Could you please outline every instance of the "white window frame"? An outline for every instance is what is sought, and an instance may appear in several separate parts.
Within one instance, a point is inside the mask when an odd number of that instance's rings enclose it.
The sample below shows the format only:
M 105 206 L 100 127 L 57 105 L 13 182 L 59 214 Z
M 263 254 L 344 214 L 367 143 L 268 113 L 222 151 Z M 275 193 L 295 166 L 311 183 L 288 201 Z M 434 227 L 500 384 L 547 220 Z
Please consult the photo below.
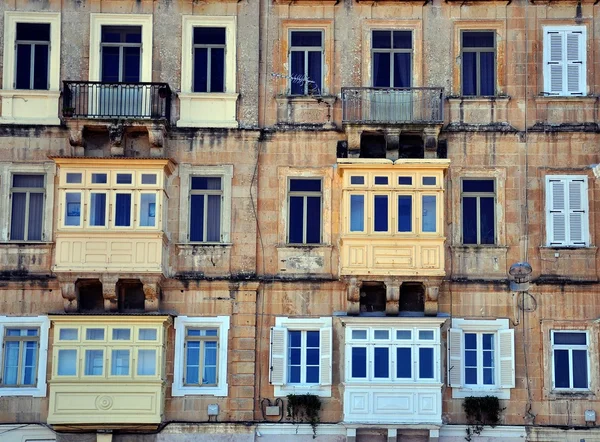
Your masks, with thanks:
M 590 360 L 590 335 L 589 331 L 585 330 L 557 329 L 550 330 L 550 344 L 552 372 L 551 375 L 552 391 L 556 393 L 575 392 L 590 392 L 591 388 L 591 380 L 592 376 Z M 569 378 L 570 385 L 573 385 L 573 375 L 572 350 L 586 350 L 587 360 L 587 388 L 578 388 L 570 387 L 566 388 L 562 387 L 555 387 L 555 369 L 554 350 L 568 350 L 570 363 L 569 366 Z M 554 344 L 554 335 L 561 332 L 572 333 L 578 333 L 585 334 L 586 338 L 586 345 L 576 344 Z
M 227 370 L 228 344 L 228 334 L 230 326 L 230 316 L 204 317 L 198 317 L 178 316 L 175 320 L 175 348 L 174 371 L 172 390 L 172 396 L 203 395 L 207 396 L 224 397 L 228 396 Z M 185 359 L 185 349 L 184 349 L 186 330 L 188 328 L 207 328 L 205 327 L 218 328 L 218 355 L 217 386 L 196 386 L 184 385 L 183 380 L 185 367 L 184 363 Z
M 98 13 L 90 13 L 90 20 L 89 71 L 89 81 L 100 81 L 101 75 L 101 32 L 102 26 L 141 26 L 142 32 L 141 69 L 140 82 L 152 82 L 152 62 L 153 48 L 152 44 L 153 34 L 153 18 L 152 14 L 120 14 Z
M 453 318 L 451 328 L 448 332 L 448 378 L 447 383 L 452 389 L 452 398 L 464 398 L 468 396 L 484 396 L 488 395 L 495 396 L 501 399 L 510 399 L 510 390 L 515 387 L 515 367 L 514 330 L 510 328 L 508 319 L 483 320 L 474 320 L 458 318 Z M 494 385 L 473 384 L 465 385 L 464 380 L 464 360 L 465 356 L 464 341 L 464 333 L 494 334 L 495 353 L 494 358 Z M 502 342 L 508 343 L 507 339 L 511 339 L 511 348 L 505 348 L 511 355 L 501 357 L 501 350 Z M 506 376 L 511 377 L 512 381 L 503 386 L 502 370 L 505 370 Z M 478 361 L 480 351 L 478 347 Z
M 4 40 L 2 89 L 0 93 L 2 100 L 2 116 L 0 120 L 5 123 L 20 124 L 41 124 L 56 125 L 61 123 L 58 117 L 58 105 L 60 94 L 61 15 L 59 12 L 40 12 L 6 11 L 4 15 Z M 50 42 L 49 55 L 48 90 L 18 90 L 14 88 L 16 77 L 16 66 L 15 47 L 17 23 L 50 23 Z M 35 112 L 35 116 L 21 115 L 15 108 L 13 114 L 13 100 L 24 100 L 34 103 L 31 111 Z
M 190 164 L 179 164 L 180 188 L 179 234 L 179 242 L 182 244 L 191 244 L 199 246 L 205 245 L 210 246 L 216 244 L 230 244 L 232 200 L 232 187 L 233 165 L 207 166 L 194 166 Z M 222 189 L 221 216 L 221 243 L 190 242 L 189 239 L 190 203 L 189 198 L 191 187 L 191 178 L 194 176 L 221 177 Z
M 56 172 L 56 168 L 54 162 L 46 162 L 37 164 L 13 163 L 0 163 L 0 209 L 6 215 L 10 215 L 2 217 L 0 224 L 0 242 L 41 244 L 52 242 L 53 234 L 54 187 L 54 177 Z M 12 203 L 11 195 L 12 181 L 12 176 L 21 174 L 44 175 L 45 179 L 45 185 L 44 189 L 45 195 L 43 214 L 42 231 L 42 241 L 32 241 L 10 240 L 10 230 L 12 217 L 11 213 Z
M 587 175 L 546 175 L 545 182 L 545 201 L 546 223 L 546 243 L 548 247 L 589 247 L 590 243 L 589 222 L 590 215 L 589 210 L 588 179 Z M 582 196 L 582 211 L 584 215 L 582 226 L 582 243 L 575 244 L 570 238 L 570 223 L 568 202 L 568 188 L 565 189 L 565 241 L 561 243 L 553 241 L 553 222 L 551 214 L 552 200 L 552 195 L 550 182 L 558 180 L 564 182 L 567 188 L 570 181 L 583 181 Z
M 30 387 L 0 387 L 0 397 L 9 396 L 22 396 L 45 397 L 47 388 L 46 383 L 46 373 L 48 350 L 48 334 L 50 322 L 47 316 L 25 317 L 0 316 L 0 339 L 4 340 L 5 330 L 8 327 L 28 327 L 32 328 L 34 327 L 39 329 L 39 342 L 37 366 L 37 382 L 36 386 Z M 3 365 L 4 349 L 0 354 L 0 364 Z
M 275 322 L 275 327 L 271 329 L 270 369 L 269 373 L 270 381 L 274 387 L 274 397 L 282 397 L 291 394 L 312 394 L 321 397 L 331 397 L 332 363 L 332 317 L 302 318 L 276 317 Z M 288 369 L 288 331 L 320 331 L 320 357 L 319 366 L 320 378 L 318 384 L 293 384 L 287 383 Z M 277 355 L 273 350 L 274 337 L 277 332 L 282 339 L 283 344 L 282 355 Z M 279 367 L 283 374 L 281 382 L 275 380 L 273 374 L 274 366 Z M 330 345 L 328 349 L 322 346 Z
M 291 27 L 288 31 L 288 52 L 287 57 L 288 71 L 287 90 L 289 96 L 299 97 L 314 96 L 321 96 L 325 95 L 326 62 L 325 58 L 326 42 L 326 30 L 318 26 L 313 27 L 300 27 L 302 28 Z M 320 87 L 317 93 L 310 93 L 310 85 L 307 83 L 304 84 L 303 93 L 299 94 L 292 94 L 292 82 L 291 78 L 292 72 L 291 52 L 304 52 L 305 68 L 308 72 L 308 63 L 307 52 L 317 52 L 317 48 L 320 50 L 321 58 L 321 70 Z M 321 46 L 319 47 L 296 46 L 292 46 L 292 34 L 295 32 L 320 32 L 321 36 Z M 305 77 L 308 75 L 305 72 Z
M 569 96 L 582 97 L 587 95 L 587 26 L 571 26 L 566 25 L 562 26 L 543 26 L 543 78 L 544 92 L 550 96 Z M 581 64 L 579 83 L 579 88 L 578 92 L 568 92 L 564 87 L 567 82 L 567 68 L 568 64 L 563 64 L 563 90 L 559 92 L 551 93 L 551 80 L 549 64 L 550 58 L 550 40 L 549 35 L 552 33 L 567 33 L 569 32 L 577 32 L 582 34 L 582 40 L 579 51 L 579 56 Z

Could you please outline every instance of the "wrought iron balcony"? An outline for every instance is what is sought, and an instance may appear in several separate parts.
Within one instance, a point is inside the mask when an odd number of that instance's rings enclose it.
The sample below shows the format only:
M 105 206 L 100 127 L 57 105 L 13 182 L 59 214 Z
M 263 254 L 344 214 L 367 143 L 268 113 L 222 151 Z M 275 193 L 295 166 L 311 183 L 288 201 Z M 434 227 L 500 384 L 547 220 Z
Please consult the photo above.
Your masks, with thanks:
M 343 123 L 360 124 L 428 124 L 443 123 L 443 88 L 434 87 L 412 88 L 398 88 L 351 87 L 342 89 Z
M 118 83 L 79 81 L 63 81 L 63 117 L 109 119 L 119 118 L 138 119 L 161 119 L 169 121 L 170 117 L 171 91 L 168 83 Z

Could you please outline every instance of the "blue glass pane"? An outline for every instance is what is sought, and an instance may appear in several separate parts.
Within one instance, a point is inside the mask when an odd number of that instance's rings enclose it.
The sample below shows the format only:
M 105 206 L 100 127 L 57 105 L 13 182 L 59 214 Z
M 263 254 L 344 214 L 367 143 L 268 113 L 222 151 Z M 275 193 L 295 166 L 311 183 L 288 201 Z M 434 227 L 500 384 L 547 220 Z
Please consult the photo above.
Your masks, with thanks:
M 188 384 L 198 384 L 199 382 L 199 367 L 197 366 L 188 366 L 186 369 L 186 376 L 185 376 L 187 385 Z
M 204 368 L 203 375 L 203 384 L 216 384 L 217 382 L 217 378 L 216 367 L 214 366 L 207 367 L 206 365 Z
M 428 177 L 426 176 L 422 178 L 422 184 L 425 186 L 435 186 L 437 181 L 436 178 L 437 177 Z
M 376 176 L 374 179 L 374 184 L 377 185 L 387 185 L 389 180 L 388 181 L 388 177 L 384 176 Z
M 4 375 L 3 383 L 6 385 L 17 385 L 18 381 L 18 369 L 19 347 L 19 343 L 15 341 L 11 342 L 9 341 L 5 343 L 4 356 L 4 367 L 3 371 Z
M 48 83 L 49 55 L 49 46 L 45 45 L 36 45 L 34 55 L 34 66 L 33 89 L 39 90 L 43 90 L 48 89 L 49 84 Z
M 412 177 L 408 176 L 401 176 L 399 177 L 398 178 L 398 184 L 401 185 L 412 185 Z
M 115 226 L 131 226 L 131 194 L 127 193 L 125 194 L 117 193 L 115 203 L 116 207 L 115 212 Z
M 433 348 L 419 348 L 419 378 L 424 379 L 432 379 L 434 376 L 434 355 Z
M 129 83 L 136 83 L 140 81 L 141 63 L 141 47 L 124 47 L 123 50 L 123 72 L 122 81 Z
M 350 183 L 353 185 L 364 185 L 364 176 L 351 176 L 350 179 Z
M 411 348 L 397 348 L 397 359 L 396 363 L 397 371 L 396 376 L 399 378 L 412 378 L 412 359 Z
M 300 383 L 301 381 L 301 367 L 298 365 L 293 366 L 289 365 L 289 371 L 288 375 L 289 377 L 288 382 L 291 383 Z
M 351 378 L 366 378 L 366 347 L 352 347 L 351 354 L 352 365 L 351 368 Z
M 193 60 L 194 64 L 193 92 L 208 92 L 208 48 L 194 48 L 194 56 Z
M 105 226 L 106 222 L 106 194 L 102 193 L 90 193 L 90 226 Z
M 477 347 L 477 338 L 476 334 L 472 333 L 465 333 L 464 336 L 465 344 L 465 348 L 468 349 L 476 349 Z
M 479 60 L 480 65 L 479 67 L 480 71 L 479 75 L 480 87 L 479 95 L 486 96 L 491 96 L 495 95 L 495 56 L 494 52 L 481 52 Z
M 128 173 L 117 173 L 116 176 L 116 183 L 119 184 L 131 184 L 132 182 L 132 174 Z
M 77 350 L 64 350 L 60 349 L 58 353 L 58 363 L 57 374 L 60 376 L 72 376 L 76 375 L 77 357 Z
M 485 47 L 490 48 L 494 48 L 494 33 L 489 31 L 468 31 L 462 33 L 462 46 L 465 48 L 483 48 Z
M 393 47 L 396 49 L 412 49 L 412 31 L 393 31 Z
M 81 218 L 81 193 L 66 193 L 65 198 L 65 222 L 64 220 L 66 226 L 79 226 Z
M 398 232 L 412 232 L 412 196 L 408 195 L 399 195 L 398 198 Z
M 373 87 L 391 87 L 391 53 L 373 53 Z
M 588 381 L 587 358 L 587 350 L 572 350 L 573 368 L 573 388 L 588 388 Z
M 477 369 L 475 368 L 465 368 L 465 384 L 467 384 L 472 385 L 477 384 Z
M 554 344 L 573 345 L 587 345 L 587 337 L 586 333 L 576 332 L 555 332 L 553 336 Z
M 389 348 L 374 348 L 374 378 L 385 378 L 389 377 Z
M 554 350 L 554 379 L 556 388 L 570 388 L 570 382 L 569 378 L 570 374 L 569 363 L 568 350 Z
M 391 31 L 381 30 L 373 30 L 372 33 L 372 48 L 381 48 L 388 49 L 392 47 Z
M 127 328 L 121 328 L 119 329 L 113 329 L 112 332 L 112 339 L 115 340 L 129 340 L 130 338 L 131 330 Z
M 495 225 L 494 202 L 494 197 L 480 197 L 480 226 L 481 244 L 495 244 Z
M 316 347 L 318 348 L 320 344 L 320 332 L 318 331 L 307 331 L 307 347 Z
M 472 367 L 477 365 L 477 352 L 472 350 L 469 350 L 465 351 L 465 365 L 468 366 Z
M 310 81 L 311 79 L 314 83 L 308 85 L 308 90 L 309 94 L 321 94 L 322 88 L 322 55 L 321 51 L 308 51 L 308 76 Z
M 299 331 L 289 331 L 288 334 L 288 342 L 290 347 L 300 347 L 301 345 L 301 332 Z
M 309 383 L 318 383 L 319 381 L 319 368 L 318 366 L 314 366 L 312 367 L 307 367 L 306 372 L 306 382 Z
M 290 191 L 294 192 L 298 191 L 315 192 L 321 192 L 322 181 L 319 179 L 290 179 Z
M 191 195 L 190 200 L 190 241 L 204 241 L 204 195 Z
M 394 80 L 393 87 L 407 88 L 411 86 L 412 78 L 411 53 L 394 53 L 394 70 L 393 75 Z
M 291 46 L 314 47 L 320 47 L 322 44 L 322 31 L 291 31 Z
M 409 330 L 398 330 L 396 333 L 396 338 L 399 339 L 404 340 L 413 338 L 412 337 L 412 332 Z
M 214 177 L 196 176 L 191 178 L 191 190 L 221 190 L 221 177 Z
M 436 200 L 436 196 L 422 196 L 422 232 L 436 232 L 437 230 L 436 224 L 437 220 L 436 210 L 437 210 Z
M 388 195 L 375 195 L 374 200 L 374 230 L 377 232 L 384 232 L 388 231 Z
M 494 180 L 474 180 L 468 179 L 470 180 L 462 180 L 462 192 L 494 192 Z
M 225 48 L 211 48 L 211 84 L 210 91 L 216 93 L 225 91 Z
M 307 209 L 306 220 L 307 224 L 306 239 L 306 243 L 311 244 L 317 244 L 321 243 L 321 196 L 307 196 Z
M 492 351 L 484 351 L 483 354 L 483 366 L 486 367 L 493 367 L 494 363 L 494 357 L 493 359 L 494 352 Z
M 487 334 L 487 333 L 482 335 L 482 342 L 483 340 L 482 346 L 483 350 L 490 350 L 494 348 L 494 335 L 492 334 Z
M 300 348 L 290 348 L 289 353 L 289 363 L 295 365 L 299 365 L 301 362 L 301 352 Z
M 463 244 L 477 244 L 477 207 L 476 209 L 477 199 L 474 197 L 463 197 L 462 202 L 462 218 Z
M 364 195 L 350 195 L 350 232 L 360 232 L 364 231 Z
M 31 56 L 32 46 L 28 44 L 18 44 L 16 49 L 16 53 L 17 63 L 15 85 L 17 89 L 31 89 Z
M 477 94 L 476 80 L 477 76 L 476 53 L 474 52 L 463 52 L 462 57 L 462 94 L 466 96 L 472 96 Z
M 304 197 L 296 196 L 290 196 L 289 205 L 289 243 L 303 243 L 304 210 Z
M 294 77 L 304 78 L 305 74 L 305 51 L 291 51 L 290 58 L 291 72 L 291 76 Z M 291 95 L 304 95 L 305 91 L 304 82 L 302 81 L 291 81 Z
M 318 365 L 320 360 L 320 353 L 318 348 L 313 348 L 315 349 L 307 349 L 306 354 L 306 364 L 309 365 Z
M 494 372 L 493 368 L 484 368 L 483 371 L 483 381 L 484 385 L 493 385 L 494 383 L 494 379 L 493 372 Z
M 226 42 L 226 28 L 214 27 L 195 27 L 193 31 L 193 44 L 214 45 L 224 45 Z
M 92 176 L 92 184 L 106 184 L 107 182 L 107 174 L 105 173 L 93 173 Z
M 50 42 L 50 23 L 17 23 L 16 28 L 16 39 L 19 40 L 37 41 Z
M 120 51 L 120 47 L 102 47 L 102 54 L 101 61 L 102 65 L 101 80 L 103 82 L 119 82 L 119 71 Z

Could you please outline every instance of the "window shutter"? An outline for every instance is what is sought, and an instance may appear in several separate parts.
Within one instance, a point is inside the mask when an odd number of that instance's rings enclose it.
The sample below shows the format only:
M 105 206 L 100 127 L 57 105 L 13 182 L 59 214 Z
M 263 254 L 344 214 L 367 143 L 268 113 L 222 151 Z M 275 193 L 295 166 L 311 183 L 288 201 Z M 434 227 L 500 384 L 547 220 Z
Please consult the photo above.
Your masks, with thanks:
M 462 347 L 462 330 L 458 329 L 448 329 L 448 383 L 450 387 L 457 388 L 462 387 L 462 356 L 463 352 Z
M 501 330 L 498 332 L 499 342 L 499 350 L 500 388 L 515 388 L 515 374 L 514 351 L 514 330 L 510 329 L 505 330 Z
M 574 245 L 586 245 L 587 239 L 587 215 L 586 211 L 587 193 L 587 188 L 585 180 L 581 179 L 568 181 L 568 208 L 569 244 Z
M 567 243 L 566 230 L 566 189 L 566 182 L 558 178 L 556 179 L 548 179 L 547 184 L 547 233 L 549 245 L 563 245 Z
M 582 31 L 568 31 L 565 33 L 566 41 L 566 67 L 567 87 L 566 91 L 568 95 L 583 95 L 586 89 L 585 80 L 586 73 L 583 69 L 585 64 L 585 44 Z
M 287 329 L 280 327 L 273 327 L 271 330 L 271 348 L 270 381 L 272 385 L 284 385 L 285 373 L 286 342 L 287 334 Z
M 320 385 L 332 385 L 332 327 L 324 327 L 320 329 L 320 351 L 321 355 L 320 364 Z
M 561 95 L 564 93 L 563 86 L 564 81 L 563 76 L 564 65 L 563 60 L 563 44 L 564 34 L 557 31 L 547 31 L 544 44 L 545 62 L 545 91 L 553 95 Z

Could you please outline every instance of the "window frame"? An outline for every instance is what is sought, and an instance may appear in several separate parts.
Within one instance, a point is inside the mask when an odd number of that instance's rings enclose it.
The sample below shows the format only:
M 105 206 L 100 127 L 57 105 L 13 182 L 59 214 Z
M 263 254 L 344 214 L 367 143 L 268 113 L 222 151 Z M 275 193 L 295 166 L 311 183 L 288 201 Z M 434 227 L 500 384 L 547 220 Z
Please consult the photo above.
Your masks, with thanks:
M 18 67 L 19 63 L 18 50 L 18 45 L 27 45 L 31 48 L 29 64 L 32 69 L 30 70 L 29 87 L 27 88 L 20 88 L 17 90 L 48 90 L 50 81 L 50 66 L 51 62 L 50 57 L 50 50 L 52 37 L 51 32 L 52 27 L 50 23 L 47 23 L 49 27 L 49 40 L 45 42 L 41 40 L 19 40 L 15 37 L 15 60 L 14 67 L 15 71 L 14 78 L 14 89 L 17 89 L 16 85 L 18 76 Z M 47 47 L 48 58 L 47 62 L 46 71 L 47 80 L 46 81 L 46 87 L 38 89 L 34 87 L 35 67 L 37 64 L 35 59 L 35 55 L 37 51 L 37 46 L 43 46 Z M 36 24 L 38 23 L 22 22 L 17 22 L 16 24 L 17 28 L 19 24 Z
M 544 181 L 545 185 L 544 189 L 545 195 L 545 226 L 546 246 L 556 248 L 587 248 L 591 245 L 590 230 L 589 185 L 588 175 L 579 174 L 573 174 L 571 175 L 546 175 Z M 565 242 L 552 242 L 554 222 L 550 214 L 558 209 L 552 210 L 553 206 L 552 202 L 551 181 L 560 181 L 564 183 L 565 189 L 565 207 L 562 212 L 565 214 Z M 571 240 L 570 236 L 571 221 L 569 215 L 571 209 L 568 208 L 569 196 L 568 188 L 569 182 L 582 181 L 581 195 L 582 197 L 582 209 L 577 212 L 585 214 L 582 218 L 582 239 L 581 243 L 576 243 Z
M 0 316 L 0 339 L 2 339 L 3 349 L 0 353 L 0 365 L 3 377 L 3 372 L 5 352 L 4 339 L 7 328 L 36 328 L 39 330 L 38 337 L 38 344 L 36 366 L 35 372 L 36 376 L 36 383 L 32 386 L 8 386 L 0 385 L 0 397 L 11 396 L 22 396 L 45 397 L 47 388 L 46 383 L 46 377 L 48 350 L 48 338 L 50 323 L 48 316 L 23 317 L 9 316 Z
M 498 92 L 498 81 L 497 77 L 498 69 L 498 53 L 497 55 L 498 46 L 497 42 L 498 36 L 495 29 L 460 29 L 459 33 L 460 37 L 460 47 L 461 71 L 460 80 L 460 89 L 463 96 L 472 97 L 483 97 L 496 96 Z M 494 85 L 493 83 L 494 93 L 491 95 L 481 95 L 480 59 L 481 53 L 488 53 L 493 51 L 494 57 Z M 475 88 L 477 92 L 473 95 L 466 95 L 464 92 L 464 59 L 463 54 L 466 52 L 472 52 L 476 53 L 476 61 L 477 63 Z M 464 48 L 463 36 L 465 32 L 480 33 L 491 33 L 494 38 L 494 44 L 492 48 L 484 47 Z
M 18 171 L 14 171 L 9 175 L 10 185 L 9 201 L 10 199 L 8 225 L 9 229 L 8 236 L 10 242 L 23 243 L 39 243 L 45 241 L 45 236 L 44 227 L 46 215 L 46 190 L 48 183 L 46 174 L 42 173 L 22 173 Z M 32 240 L 28 238 L 29 228 L 29 219 L 30 195 L 33 193 L 38 194 L 42 194 L 43 205 L 42 210 L 42 216 L 40 238 L 39 240 Z M 26 196 L 25 210 L 24 239 L 12 239 L 13 202 L 14 200 L 13 195 L 16 193 L 24 193 Z M 16 175 L 42 176 L 44 181 L 44 186 L 39 188 L 31 187 L 14 187 L 13 183 L 15 174 Z
M 325 29 L 317 27 L 303 27 L 299 28 L 293 27 L 288 28 L 288 42 L 287 65 L 288 67 L 287 92 L 289 96 L 299 97 L 314 96 L 323 96 L 325 88 L 325 70 L 326 66 L 325 59 L 325 50 L 326 46 L 325 37 Z M 292 85 L 293 81 L 291 77 L 292 52 L 304 52 L 304 65 L 305 79 L 309 76 L 305 73 L 309 70 L 308 52 L 318 52 L 316 49 L 320 50 L 321 75 L 319 88 L 315 93 L 310 93 L 309 83 L 304 81 L 302 94 L 292 94 Z M 321 36 L 321 44 L 319 47 L 315 46 L 292 46 L 292 34 L 295 32 L 320 32 Z
M 189 342 L 199 342 L 199 367 L 198 365 L 199 374 L 199 384 L 189 383 L 185 375 L 188 365 L 187 351 L 184 351 L 183 372 L 183 379 L 182 384 L 186 387 L 198 387 L 202 388 L 207 387 L 217 387 L 219 384 L 219 369 L 220 367 L 218 354 L 220 345 L 219 327 L 216 328 L 203 325 L 204 326 L 195 327 L 189 326 L 185 327 L 184 345 L 184 349 L 187 349 Z M 200 379 L 201 378 L 200 374 L 205 367 L 205 359 L 206 343 L 209 342 L 215 342 L 217 354 L 216 363 L 216 383 L 203 383 Z M 216 336 L 210 336 L 206 335 L 202 336 L 190 336 L 186 333 L 190 330 L 211 330 L 216 329 L 217 333 Z
M 218 244 L 223 242 L 222 221 L 223 216 L 224 194 L 224 188 L 223 177 L 218 175 L 202 175 L 192 174 L 190 177 L 190 186 L 188 189 L 188 205 L 189 209 L 188 228 L 188 240 L 190 243 L 209 244 Z M 219 230 L 219 241 L 208 241 L 208 221 L 209 217 L 208 202 L 211 195 L 220 197 L 220 212 L 219 217 L 220 221 Z M 192 196 L 203 196 L 203 212 L 202 216 L 203 232 L 203 238 L 200 240 L 192 240 L 190 231 L 192 224 Z M 193 189 L 192 186 L 193 178 L 219 178 L 220 182 L 220 189 Z
M 323 244 L 323 208 L 324 186 L 324 181 L 322 176 L 305 176 L 301 177 L 297 176 L 288 176 L 286 190 L 287 198 L 287 212 L 286 235 L 286 244 L 290 246 L 314 246 Z M 303 231 L 303 238 L 302 242 L 297 242 L 291 243 L 290 238 L 291 206 L 291 197 L 302 197 L 303 201 L 303 208 L 304 218 L 302 223 Z M 307 206 L 308 197 L 315 197 L 318 196 L 320 200 L 320 214 L 319 237 L 319 243 L 311 243 L 307 242 L 308 223 L 307 220 L 308 215 Z M 320 181 L 321 189 L 319 192 L 315 191 L 291 191 L 291 184 L 292 180 L 311 180 Z
M 571 392 L 576 393 L 581 392 L 586 393 L 591 391 L 592 379 L 590 356 L 590 334 L 588 330 L 574 329 L 576 330 L 564 329 L 550 329 L 550 348 L 552 393 L 567 393 Z M 587 376 L 587 388 L 579 388 L 573 387 L 573 365 L 572 354 L 573 350 L 586 350 Z M 554 354 L 555 350 L 568 350 L 569 360 L 569 387 L 555 387 L 555 358 Z M 577 333 L 584 334 L 586 338 L 586 345 L 576 344 L 554 344 L 554 338 L 556 333 Z
M 227 61 L 226 57 L 227 51 L 227 29 L 225 26 L 225 43 L 221 44 L 211 43 L 196 43 L 192 42 L 192 90 L 196 79 L 196 49 L 207 49 L 207 64 L 205 68 L 207 76 L 207 91 L 191 91 L 194 93 L 222 93 L 226 92 L 226 80 L 227 68 L 226 70 Z M 211 91 L 212 83 L 212 49 L 223 49 L 224 53 L 223 64 L 223 91 Z M 209 26 L 193 26 L 192 31 L 192 40 L 195 29 L 204 27 L 209 28 Z M 210 27 L 211 28 L 223 28 L 218 26 Z
M 406 88 L 413 88 L 413 83 L 414 63 L 415 29 L 389 28 L 372 28 L 369 29 L 371 37 L 370 43 L 371 65 L 371 86 L 374 87 L 375 75 L 374 76 L 375 64 L 374 58 L 375 53 L 385 53 L 390 54 L 390 74 L 389 80 L 390 85 L 389 88 L 396 88 L 400 86 L 394 85 L 394 66 L 395 60 L 394 53 L 406 53 L 410 54 L 410 76 L 409 74 L 410 84 Z M 390 32 L 391 46 L 393 46 L 393 32 L 411 32 L 411 49 L 401 48 L 396 49 L 392 47 L 388 48 L 373 48 L 373 32 Z
M 588 42 L 587 35 L 587 26 L 583 25 L 577 26 L 567 24 L 563 25 L 543 26 L 541 30 L 542 34 L 542 65 L 543 89 L 542 94 L 551 97 L 583 97 L 587 96 L 589 86 L 587 76 L 587 58 L 588 54 L 587 47 Z M 579 57 L 581 61 L 581 66 L 579 84 L 579 91 L 572 93 L 564 89 L 565 82 L 568 82 L 568 63 L 563 64 L 562 74 L 563 78 L 563 89 L 559 92 L 551 92 L 551 82 L 550 65 L 555 63 L 550 62 L 550 46 L 549 35 L 553 33 L 561 33 L 565 34 L 569 32 L 582 34 L 582 40 L 580 48 Z
M 100 77 L 102 76 L 103 68 L 104 49 L 112 47 L 119 49 L 119 54 L 118 81 L 119 83 L 123 82 L 124 66 L 124 48 L 140 48 L 140 61 L 139 72 L 138 74 L 141 80 L 142 70 L 142 57 L 143 39 L 140 43 L 126 42 L 121 41 L 119 42 L 105 42 L 102 38 L 102 28 L 107 27 L 113 28 L 117 32 L 122 35 L 126 32 L 126 28 L 131 28 L 140 27 L 140 39 L 143 35 L 143 27 L 136 25 L 112 25 L 102 24 L 100 28 Z
M 496 246 L 498 243 L 498 229 L 497 227 L 498 221 L 496 217 L 497 209 L 497 180 L 493 177 L 485 177 L 465 176 L 460 178 L 460 187 L 459 191 L 460 195 L 460 214 L 461 228 L 460 232 L 461 244 L 469 246 Z M 494 242 L 490 244 L 481 244 L 481 225 L 480 221 L 481 207 L 481 198 L 493 197 L 493 214 L 492 214 L 494 222 Z M 476 199 L 476 229 L 477 243 L 465 243 L 464 238 L 465 221 L 464 220 L 464 197 L 470 198 L 471 197 Z M 465 192 L 463 189 L 463 183 L 466 181 L 492 181 L 494 189 L 494 192 Z

